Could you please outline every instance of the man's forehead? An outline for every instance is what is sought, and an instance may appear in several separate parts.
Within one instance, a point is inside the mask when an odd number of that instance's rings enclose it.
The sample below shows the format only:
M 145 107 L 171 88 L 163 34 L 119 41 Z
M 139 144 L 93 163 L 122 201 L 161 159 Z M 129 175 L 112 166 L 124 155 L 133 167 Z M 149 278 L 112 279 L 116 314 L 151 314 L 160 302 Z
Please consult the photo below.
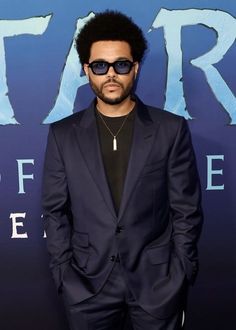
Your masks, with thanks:
M 125 41 L 117 41 L 119 40 L 113 41 L 107 40 L 97 41 L 92 44 L 90 51 L 90 59 L 101 59 L 106 60 L 113 59 L 111 60 L 124 59 L 132 59 L 130 45 Z

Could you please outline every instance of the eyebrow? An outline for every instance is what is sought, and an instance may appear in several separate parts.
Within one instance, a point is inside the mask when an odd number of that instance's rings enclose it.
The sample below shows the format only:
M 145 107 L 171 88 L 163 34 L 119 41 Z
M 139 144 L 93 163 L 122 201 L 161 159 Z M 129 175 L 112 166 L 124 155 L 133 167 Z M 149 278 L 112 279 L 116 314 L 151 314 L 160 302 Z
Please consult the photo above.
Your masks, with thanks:
M 118 61 L 123 61 L 121 60 L 125 61 L 126 60 L 133 61 L 133 60 L 126 57 L 120 57 L 116 58 L 113 62 L 109 62 L 105 59 L 101 58 L 96 59 L 88 63 L 95 62 L 103 62 L 112 63 Z

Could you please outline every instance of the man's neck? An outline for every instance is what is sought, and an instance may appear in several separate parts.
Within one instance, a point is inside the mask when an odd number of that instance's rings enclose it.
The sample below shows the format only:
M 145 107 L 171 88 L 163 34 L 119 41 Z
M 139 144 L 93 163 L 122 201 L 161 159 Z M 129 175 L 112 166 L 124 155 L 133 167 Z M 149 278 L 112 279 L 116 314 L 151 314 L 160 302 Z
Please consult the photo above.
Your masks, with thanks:
M 127 115 L 133 108 L 135 104 L 135 103 L 130 97 L 118 104 L 112 105 L 103 102 L 101 99 L 97 98 L 97 108 L 103 115 L 111 117 L 118 117 Z

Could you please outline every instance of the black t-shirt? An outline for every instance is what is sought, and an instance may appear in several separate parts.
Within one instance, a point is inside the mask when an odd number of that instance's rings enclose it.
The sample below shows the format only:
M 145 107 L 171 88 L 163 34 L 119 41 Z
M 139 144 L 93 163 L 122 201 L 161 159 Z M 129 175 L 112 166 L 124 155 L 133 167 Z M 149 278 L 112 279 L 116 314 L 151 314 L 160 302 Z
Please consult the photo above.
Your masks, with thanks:
M 96 116 L 98 128 L 100 144 L 104 167 L 113 200 L 117 215 L 119 210 L 128 164 L 129 159 L 133 133 L 133 127 L 135 115 L 135 108 L 129 113 L 128 117 L 124 116 L 118 117 L 109 117 L 97 112 L 99 110 L 96 110 Z M 116 137 L 117 143 L 117 149 L 115 152 L 113 149 L 113 137 L 105 125 L 103 121 L 104 120 L 109 129 L 115 136 L 122 125 L 125 119 L 126 120 L 123 126 L 120 131 Z M 102 116 L 103 120 L 99 117 Z

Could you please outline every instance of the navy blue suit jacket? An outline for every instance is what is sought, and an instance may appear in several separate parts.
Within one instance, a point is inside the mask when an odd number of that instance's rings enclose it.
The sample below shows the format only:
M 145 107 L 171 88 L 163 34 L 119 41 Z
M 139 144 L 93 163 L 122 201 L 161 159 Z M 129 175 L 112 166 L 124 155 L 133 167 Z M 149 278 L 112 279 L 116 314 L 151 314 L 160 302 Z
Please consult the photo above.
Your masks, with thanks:
M 112 269 L 114 262 L 112 256 L 119 254 L 121 264 L 130 289 L 142 308 L 157 317 L 167 317 L 178 310 L 186 282 L 192 282 L 197 272 L 197 241 L 200 233 L 202 221 L 199 180 L 188 127 L 183 118 L 164 111 L 145 105 L 137 98 L 137 108 L 134 126 L 133 140 L 121 204 L 118 216 L 116 214 L 108 185 L 101 155 L 93 102 L 88 109 L 84 110 L 51 125 L 49 133 L 45 162 L 43 188 L 43 206 L 48 248 L 51 258 L 51 268 L 58 290 L 62 290 L 67 302 L 71 307 L 97 293 L 103 285 Z

